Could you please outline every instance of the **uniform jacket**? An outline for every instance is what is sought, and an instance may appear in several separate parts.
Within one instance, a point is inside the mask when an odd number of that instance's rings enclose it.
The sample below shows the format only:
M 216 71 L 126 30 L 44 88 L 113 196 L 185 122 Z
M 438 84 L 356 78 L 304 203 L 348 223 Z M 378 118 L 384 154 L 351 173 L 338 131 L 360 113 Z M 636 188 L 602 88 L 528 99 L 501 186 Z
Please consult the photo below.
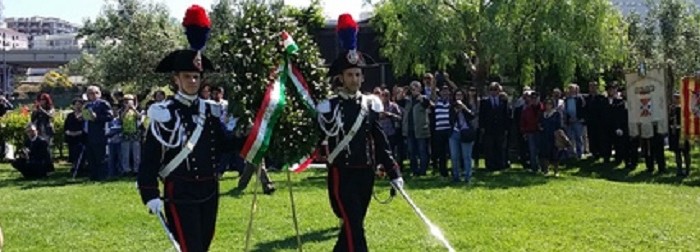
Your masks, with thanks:
M 341 151 L 330 165 L 341 168 L 351 168 L 371 169 L 376 165 L 382 164 L 392 179 L 400 176 L 397 164 L 392 155 L 388 141 L 379 123 L 379 114 L 382 110 L 381 100 L 369 98 L 365 100 L 368 104 L 368 113 L 359 129 L 346 148 Z M 350 131 L 361 111 L 362 95 L 358 95 L 355 97 L 343 97 L 339 96 L 333 97 L 327 101 L 320 104 L 318 109 L 321 119 L 320 126 L 326 129 L 332 128 L 334 122 L 327 122 L 333 120 L 336 109 L 340 112 L 339 116 L 334 120 L 341 120 L 343 125 L 342 129 L 338 132 L 337 136 L 328 137 L 328 151 L 332 152 L 345 136 L 345 133 Z M 324 133 L 321 138 L 324 139 L 328 136 Z
M 613 98 L 612 101 L 610 99 L 606 99 L 604 110 L 602 110 L 607 112 L 601 115 L 605 131 L 609 134 L 613 134 L 617 129 L 621 129 L 624 135 L 628 135 L 629 133 L 627 109 L 624 100 L 619 98 Z
M 218 187 L 211 184 L 219 179 L 215 167 L 222 149 L 222 145 L 226 144 L 223 130 L 219 115 L 216 111 L 212 111 L 212 105 L 208 103 L 206 107 L 206 114 L 203 131 L 192 152 L 166 177 L 164 181 L 181 181 L 175 189 L 166 186 L 166 190 L 173 190 L 182 195 L 192 198 L 184 200 L 202 200 L 214 196 L 218 193 Z M 144 203 L 151 199 L 159 197 L 160 193 L 158 187 L 159 171 L 169 163 L 181 150 L 187 141 L 192 135 L 196 127 L 195 117 L 199 115 L 199 102 L 208 102 L 201 99 L 194 100 L 191 105 L 187 105 L 175 98 L 169 98 L 163 102 L 152 104 L 148 111 L 163 111 L 167 120 L 152 118 L 150 124 L 158 123 L 157 120 L 164 120 L 163 125 L 168 129 L 175 128 L 176 116 L 180 118 L 180 123 L 187 137 L 179 146 L 169 148 L 158 141 L 150 128 L 157 126 L 149 125 L 142 148 L 142 161 L 140 165 L 138 177 L 138 185 L 142 199 Z M 171 135 L 168 131 L 160 129 L 161 139 L 169 139 Z M 206 187 L 206 191 L 201 191 L 197 187 Z M 180 193 L 184 191 L 190 191 L 191 193 Z
M 607 100 L 603 95 L 598 94 L 594 95 L 588 95 L 585 100 L 586 104 L 584 111 L 585 111 L 585 120 L 588 125 L 599 125 L 602 123 L 601 120 L 603 114 L 606 113 L 604 110 Z

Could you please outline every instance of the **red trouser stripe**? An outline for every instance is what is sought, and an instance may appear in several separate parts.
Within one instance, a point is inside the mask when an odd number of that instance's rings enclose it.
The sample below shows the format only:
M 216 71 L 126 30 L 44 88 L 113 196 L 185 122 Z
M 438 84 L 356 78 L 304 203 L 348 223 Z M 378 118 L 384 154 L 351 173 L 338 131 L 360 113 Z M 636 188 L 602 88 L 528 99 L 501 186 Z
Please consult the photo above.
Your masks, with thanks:
M 333 182 L 334 180 L 333 191 L 334 197 L 336 201 L 341 215 L 343 219 L 343 225 L 345 229 L 346 237 L 348 245 L 349 252 L 354 252 L 354 246 L 349 219 L 343 205 L 340 197 L 339 188 L 340 181 L 339 176 L 338 168 L 333 167 L 334 171 L 333 172 Z
M 187 247 L 184 234 L 175 205 L 174 203 L 168 203 L 173 217 L 174 226 L 179 242 L 181 249 L 182 252 L 187 252 Z M 169 182 L 167 187 L 168 193 L 168 195 L 172 197 L 173 193 L 173 182 Z

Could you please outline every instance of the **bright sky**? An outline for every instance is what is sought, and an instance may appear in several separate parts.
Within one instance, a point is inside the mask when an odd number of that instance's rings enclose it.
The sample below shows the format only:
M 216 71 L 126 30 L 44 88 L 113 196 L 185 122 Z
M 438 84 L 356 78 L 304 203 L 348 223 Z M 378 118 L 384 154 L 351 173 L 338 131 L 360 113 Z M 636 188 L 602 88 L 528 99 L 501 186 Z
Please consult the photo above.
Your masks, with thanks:
M 98 15 L 104 2 L 109 0 L 0 0 L 4 6 L 3 17 L 25 17 L 38 16 L 57 17 L 76 24 L 82 24 L 83 18 L 93 18 Z M 359 15 L 361 11 L 371 9 L 370 5 L 363 8 L 362 0 L 322 0 L 325 14 L 327 18 L 334 19 L 339 15 L 345 12 L 351 13 L 355 19 L 359 19 Z M 171 15 L 177 18 L 181 18 L 184 14 L 186 9 L 193 4 L 198 4 L 209 10 L 216 0 L 152 0 L 158 2 L 163 2 L 169 7 Z M 286 4 L 297 6 L 305 6 L 309 4 L 310 0 L 285 0 Z

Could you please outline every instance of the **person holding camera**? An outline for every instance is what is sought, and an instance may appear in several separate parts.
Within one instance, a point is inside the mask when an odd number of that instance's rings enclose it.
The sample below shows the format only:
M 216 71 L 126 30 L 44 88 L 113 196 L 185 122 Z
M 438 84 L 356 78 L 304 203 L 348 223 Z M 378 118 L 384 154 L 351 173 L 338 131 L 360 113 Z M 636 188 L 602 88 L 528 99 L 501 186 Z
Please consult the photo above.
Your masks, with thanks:
M 464 91 L 457 88 L 452 97 L 452 108 L 449 117 L 451 132 L 449 139 L 449 148 L 452 165 L 452 176 L 453 182 L 460 182 L 460 175 L 464 176 L 464 182 L 470 183 L 472 172 L 472 150 L 476 137 L 476 127 L 470 122 L 475 118 L 474 109 L 468 102 Z
M 120 116 L 122 127 L 122 134 L 120 150 L 121 174 L 137 173 L 141 158 L 140 151 L 141 153 L 140 142 L 142 133 L 140 131 L 143 120 L 142 112 L 138 110 L 136 101 L 134 95 L 128 94 L 123 97 L 122 109 L 120 112 Z

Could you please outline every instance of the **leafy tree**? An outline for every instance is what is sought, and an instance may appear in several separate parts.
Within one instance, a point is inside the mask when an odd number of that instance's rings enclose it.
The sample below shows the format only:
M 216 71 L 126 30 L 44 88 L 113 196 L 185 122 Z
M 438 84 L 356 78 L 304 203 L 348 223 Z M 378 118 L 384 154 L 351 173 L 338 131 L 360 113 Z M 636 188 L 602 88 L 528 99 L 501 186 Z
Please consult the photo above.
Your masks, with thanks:
M 72 87 L 73 85 L 69 79 L 69 75 L 61 71 L 51 70 L 44 75 L 44 79 L 42 83 L 42 89 L 47 89 L 52 90 L 57 89 L 64 90 Z
M 223 56 L 220 52 L 222 51 L 221 47 L 226 44 L 229 44 L 232 39 L 230 31 L 234 29 L 234 23 L 236 20 L 235 8 L 236 4 L 236 0 L 220 0 L 212 5 L 212 10 L 209 14 L 212 26 L 209 40 L 206 46 L 206 52 L 214 52 L 206 55 L 214 62 L 221 62 Z
M 691 75 L 700 68 L 700 55 L 696 52 L 700 45 L 700 12 L 695 4 L 687 0 L 662 0 L 658 1 L 646 1 L 649 11 L 645 17 L 634 14 L 628 17 L 629 26 L 627 35 L 629 42 L 630 57 L 626 61 L 628 69 L 634 69 L 643 61 L 649 68 L 662 68 L 666 70 L 667 98 L 670 102 L 673 91 L 677 88 L 680 79 L 684 76 Z
M 305 9 L 298 9 L 291 7 L 285 7 L 278 1 L 267 3 L 256 1 L 240 1 L 237 8 L 230 8 L 221 0 L 212 10 L 213 27 L 225 27 L 225 30 L 213 31 L 213 43 L 208 50 L 219 47 L 218 51 L 208 51 L 207 55 L 217 55 L 212 58 L 220 73 L 207 77 L 213 84 L 225 87 L 229 101 L 231 113 L 239 117 L 242 124 L 250 125 L 262 101 L 269 79 L 271 71 L 276 68 L 283 58 L 281 43 L 280 32 L 287 31 L 294 39 L 300 49 L 299 53 L 289 59 L 299 67 L 309 86 L 312 95 L 317 101 L 326 98 L 330 92 L 330 87 L 326 82 L 326 72 L 318 47 L 309 33 L 310 29 L 318 26 L 321 18 L 318 2 Z M 268 156 L 274 157 L 287 164 L 295 162 L 309 153 L 319 140 L 315 127 L 316 119 L 306 108 L 292 84 L 288 81 L 286 100 L 287 104 L 274 132 L 271 140 Z M 224 24 L 216 24 L 222 20 L 233 20 L 232 25 Z M 234 15 L 229 15 L 230 10 Z
M 536 76 L 556 73 L 559 85 L 572 79 L 577 68 L 588 74 L 594 74 L 622 60 L 625 54 L 622 18 L 608 0 L 585 0 L 566 1 L 550 0 L 536 1 L 516 0 L 494 1 L 454 0 L 433 1 L 429 0 L 383 0 L 376 7 L 376 15 L 373 23 L 382 33 L 382 52 L 393 64 L 397 73 L 419 73 L 433 69 L 444 69 L 459 62 L 470 72 L 474 82 L 482 86 L 490 74 L 497 74 L 512 80 L 521 85 L 535 84 Z M 549 82 L 544 77 L 536 83 L 541 85 Z
M 86 44 L 97 49 L 94 55 L 85 54 L 79 59 L 71 63 L 71 69 L 86 77 L 88 81 L 101 85 L 108 88 L 121 87 L 132 90 L 148 90 L 148 86 L 168 84 L 166 76 L 154 73 L 153 69 L 161 58 L 173 49 L 184 46 L 184 37 L 178 21 L 171 19 L 167 9 L 163 4 L 146 3 L 134 0 L 120 0 L 115 3 L 107 3 L 98 17 L 94 20 L 86 20 L 78 35 L 86 38 Z

